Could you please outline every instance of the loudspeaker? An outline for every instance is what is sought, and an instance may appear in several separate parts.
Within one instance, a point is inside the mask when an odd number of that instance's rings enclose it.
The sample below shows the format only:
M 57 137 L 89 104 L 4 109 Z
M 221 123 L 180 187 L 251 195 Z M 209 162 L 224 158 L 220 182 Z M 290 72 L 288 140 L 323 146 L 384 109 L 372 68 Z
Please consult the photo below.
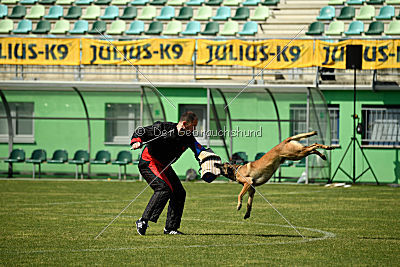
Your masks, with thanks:
M 346 69 L 356 69 L 361 70 L 362 68 L 362 50 L 363 46 L 361 45 L 347 45 L 346 48 Z

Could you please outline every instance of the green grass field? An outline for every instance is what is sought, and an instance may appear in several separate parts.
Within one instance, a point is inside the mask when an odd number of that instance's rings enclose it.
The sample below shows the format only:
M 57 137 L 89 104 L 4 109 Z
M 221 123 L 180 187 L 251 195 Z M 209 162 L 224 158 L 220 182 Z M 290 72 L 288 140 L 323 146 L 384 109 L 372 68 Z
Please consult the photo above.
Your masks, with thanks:
M 165 236 L 162 232 L 165 222 L 166 208 L 157 224 L 151 223 L 146 236 L 139 236 L 133 228 L 133 223 L 141 214 L 152 192 L 149 187 L 96 241 L 95 238 L 108 223 L 144 189 L 147 184 L 143 182 L 73 181 L 48 181 L 0 180 L 1 207 L 0 230 L 0 265 L 140 265 L 144 266 L 161 265 L 262 265 L 374 265 L 387 266 L 400 265 L 400 189 L 386 186 L 353 186 L 349 188 L 327 188 L 315 185 L 268 184 L 257 188 L 306 238 L 299 236 L 260 195 L 256 194 L 251 219 L 243 220 L 244 210 L 236 211 L 236 198 L 242 186 L 232 183 L 183 183 L 188 192 L 181 230 L 188 234 L 184 236 Z

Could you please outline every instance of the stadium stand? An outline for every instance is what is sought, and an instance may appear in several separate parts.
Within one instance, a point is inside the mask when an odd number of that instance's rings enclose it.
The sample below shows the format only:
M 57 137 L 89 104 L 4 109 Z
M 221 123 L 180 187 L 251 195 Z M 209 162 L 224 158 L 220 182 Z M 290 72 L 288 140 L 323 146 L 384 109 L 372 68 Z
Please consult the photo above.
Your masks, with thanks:
M 389 5 L 381 7 L 381 8 L 378 15 L 375 18 L 378 20 L 391 20 L 395 15 L 395 8 L 393 6 Z
M 50 29 L 50 34 L 66 34 L 70 29 L 70 22 L 66 20 L 62 19 L 56 22 L 54 27 L 51 31 Z
M 92 26 L 92 28 L 87 32 L 90 34 L 100 34 L 98 33 L 104 34 L 106 31 L 106 22 L 102 21 L 95 21 Z
M 82 15 L 82 8 L 77 6 L 71 6 L 68 10 L 67 14 L 63 17 L 66 19 L 69 19 L 74 20 L 79 19 Z
M 126 22 L 122 20 L 116 20 L 111 23 L 110 29 L 106 31 L 108 33 L 106 34 L 115 35 L 120 35 L 125 32 L 126 26 Z
M 344 31 L 344 23 L 341 21 L 334 21 L 330 23 L 329 26 L 328 30 L 324 33 L 327 35 L 341 35 Z
M 243 29 L 238 34 L 242 36 L 255 36 L 257 34 L 258 30 L 258 25 L 257 23 L 252 21 L 248 21 L 243 25 Z
M 41 20 L 37 23 L 36 28 L 36 29 L 31 32 L 34 34 L 48 34 L 51 29 L 51 23 L 47 20 Z
M 14 31 L 13 29 L 13 33 L 18 34 L 27 34 L 32 31 L 32 21 L 27 19 L 24 19 L 19 22 L 17 27 Z
M 239 30 L 239 26 L 237 22 L 235 21 L 229 21 L 224 24 L 222 29 L 219 34 L 225 36 L 236 36 Z
M 122 16 L 120 16 L 120 19 L 127 20 L 134 20 L 136 18 L 137 14 L 137 9 L 136 7 L 128 6 L 124 9 Z
M 187 6 L 183 7 L 179 10 L 179 15 L 174 18 L 177 20 L 190 20 L 193 16 L 193 8 L 191 7 L 185 7 Z
M 360 36 L 364 31 L 364 23 L 361 21 L 352 21 L 349 26 L 347 31 L 345 31 L 345 35 L 356 35 Z
M 200 22 L 196 21 L 191 21 L 187 23 L 186 28 L 185 30 L 181 32 L 182 35 L 187 36 L 194 36 L 199 34 L 201 30 L 201 26 Z
M 52 19 L 56 20 L 61 18 L 63 15 L 63 7 L 58 5 L 50 7 L 50 8 L 47 15 L 44 16 L 45 19 Z
M 41 19 L 45 14 L 45 7 L 42 5 L 35 5 L 34 7 L 33 5 L 29 12 L 25 17 L 25 19 Z
M 385 31 L 385 34 L 388 35 L 400 35 L 400 21 L 391 21 L 389 25 L 388 26 L 388 30 Z
M 230 7 L 224 6 L 222 6 L 218 8 L 216 15 L 211 18 L 215 21 L 226 21 L 230 18 L 231 14 L 231 10 Z
M 89 29 L 89 25 L 88 21 L 84 20 L 80 20 L 76 21 L 73 27 L 73 29 L 68 32 L 71 34 L 82 34 L 80 35 L 86 34 L 86 33 Z
M 1 19 L 5 18 L 8 14 L 8 7 L 6 5 L 0 4 L 0 19 Z
M 355 8 L 351 6 L 344 6 L 340 11 L 340 15 L 336 18 L 339 20 L 352 20 L 355 16 Z
M 135 20 L 130 24 L 129 28 L 126 32 L 127 35 L 141 35 L 144 31 L 144 23 L 143 21 Z
M 378 21 L 373 21 L 369 26 L 368 31 L 365 32 L 366 35 L 381 35 L 384 31 L 384 24 L 382 22 Z
M 16 5 L 18 6 L 14 6 L 11 13 L 8 17 L 8 18 L 13 19 L 21 19 L 25 17 L 26 15 L 26 7 L 24 6 Z
M 209 6 L 203 6 L 199 8 L 197 13 L 193 18 L 198 21 L 206 21 L 210 19 L 212 15 L 212 8 Z
M 182 23 L 179 21 L 171 21 L 166 25 L 166 29 L 163 31 L 163 35 L 179 35 L 179 34 L 182 30 Z
M 146 35 L 160 35 L 162 33 L 163 29 L 163 24 L 161 22 L 157 21 L 154 21 L 150 23 L 148 28 L 145 32 Z
M 219 32 L 219 24 L 216 22 L 208 22 L 205 27 L 204 31 L 201 32 L 202 35 L 217 35 Z

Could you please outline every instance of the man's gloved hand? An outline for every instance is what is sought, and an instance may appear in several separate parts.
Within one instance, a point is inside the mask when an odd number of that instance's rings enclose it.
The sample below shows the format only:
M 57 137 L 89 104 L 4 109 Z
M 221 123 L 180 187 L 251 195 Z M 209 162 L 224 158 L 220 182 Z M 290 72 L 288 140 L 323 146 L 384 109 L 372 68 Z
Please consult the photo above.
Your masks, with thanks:
M 133 143 L 130 149 L 133 150 L 140 148 L 142 144 L 140 142 L 136 142 L 134 143 Z

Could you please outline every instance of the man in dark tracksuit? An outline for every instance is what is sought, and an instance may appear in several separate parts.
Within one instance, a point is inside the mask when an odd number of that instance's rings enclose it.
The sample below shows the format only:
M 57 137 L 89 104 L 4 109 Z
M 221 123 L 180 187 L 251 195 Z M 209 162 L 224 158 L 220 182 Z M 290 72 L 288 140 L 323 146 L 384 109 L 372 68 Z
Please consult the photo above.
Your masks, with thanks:
M 131 139 L 131 149 L 136 149 L 142 146 L 142 143 L 147 143 L 142 152 L 138 165 L 140 173 L 154 191 L 154 192 L 141 218 L 136 221 L 137 232 L 141 235 L 145 235 L 149 220 L 156 223 L 168 200 L 169 202 L 166 224 L 164 230 L 164 234 L 182 234 L 178 229 L 180 225 L 184 207 L 186 192 L 175 172 L 170 165 L 176 161 L 188 147 L 193 151 L 197 160 L 199 153 L 206 149 L 197 142 L 192 133 L 198 122 L 197 116 L 192 112 L 186 112 L 181 117 L 179 123 L 165 122 L 157 122 L 150 126 L 144 127 L 140 127 L 135 130 Z

